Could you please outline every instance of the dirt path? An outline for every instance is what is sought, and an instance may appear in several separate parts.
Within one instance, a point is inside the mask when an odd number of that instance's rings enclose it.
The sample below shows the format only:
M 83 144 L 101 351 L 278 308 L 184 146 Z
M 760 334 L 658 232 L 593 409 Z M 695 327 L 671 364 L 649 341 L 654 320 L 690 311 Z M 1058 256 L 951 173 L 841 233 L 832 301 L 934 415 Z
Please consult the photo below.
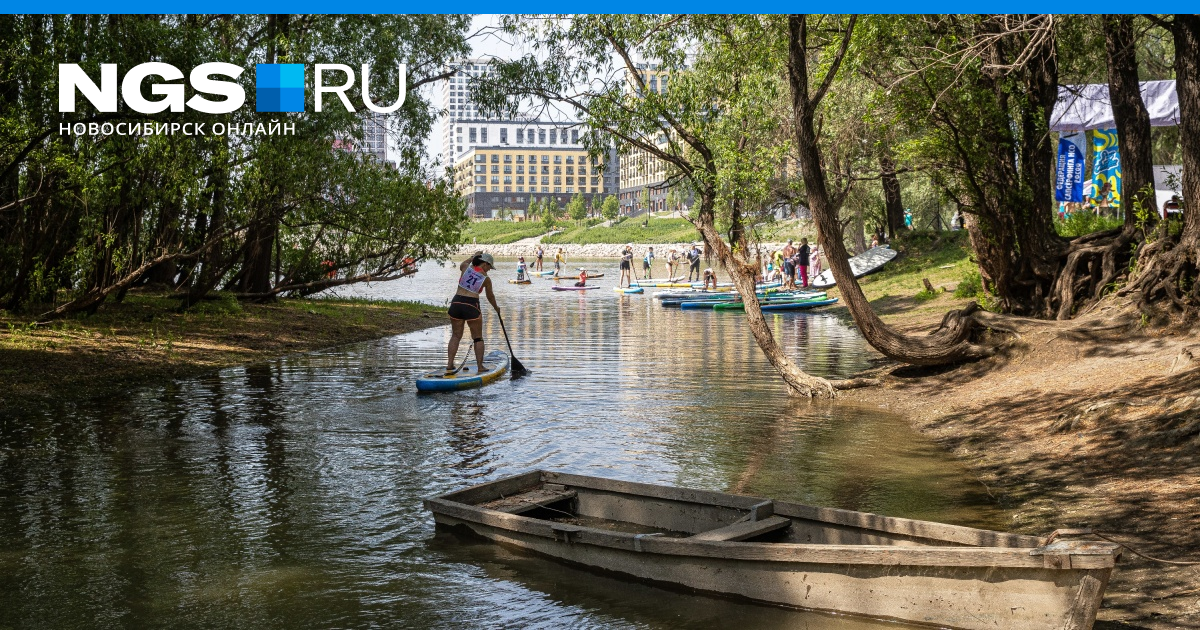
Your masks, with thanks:
M 952 449 L 978 473 L 993 495 L 1015 512 L 1011 531 L 1044 534 L 1061 527 L 1088 527 L 1105 532 L 1147 554 L 1163 559 L 1200 561 L 1200 336 L 1145 330 L 1129 308 L 1111 303 L 1068 326 L 1035 324 L 995 358 L 950 369 L 880 368 L 883 387 L 851 392 L 846 396 L 906 414 L 921 429 Z M 1200 628 L 1200 566 L 1175 567 L 1149 562 L 1126 552 L 1106 593 L 1097 628 Z M 902 315 L 891 317 L 892 324 L 918 332 L 917 321 Z

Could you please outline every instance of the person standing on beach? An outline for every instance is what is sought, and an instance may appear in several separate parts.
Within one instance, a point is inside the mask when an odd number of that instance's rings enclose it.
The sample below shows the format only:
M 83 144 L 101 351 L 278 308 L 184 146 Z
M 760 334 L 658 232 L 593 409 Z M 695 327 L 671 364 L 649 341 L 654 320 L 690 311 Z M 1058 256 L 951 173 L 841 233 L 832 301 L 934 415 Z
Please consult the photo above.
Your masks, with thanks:
M 543 261 L 544 251 L 543 247 L 539 244 L 536 251 L 535 268 L 536 271 L 541 272 L 543 269 Z
M 809 279 L 808 272 L 810 261 L 810 257 L 811 249 L 806 238 L 802 238 L 800 246 L 797 251 L 797 267 L 801 282 L 802 288 L 809 288 Z
M 695 277 L 695 281 L 701 280 L 700 263 L 701 253 L 698 246 L 693 243 L 692 248 L 687 255 L 689 263 L 689 271 L 688 280 L 689 282 L 693 281 L 693 273 Z

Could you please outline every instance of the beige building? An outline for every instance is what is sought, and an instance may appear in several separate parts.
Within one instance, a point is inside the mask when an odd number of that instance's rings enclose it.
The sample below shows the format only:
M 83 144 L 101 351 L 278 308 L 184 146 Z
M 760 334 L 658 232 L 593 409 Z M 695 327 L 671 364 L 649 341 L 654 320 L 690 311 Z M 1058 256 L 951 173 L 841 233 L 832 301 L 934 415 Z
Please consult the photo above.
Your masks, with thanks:
M 612 155 L 606 163 L 594 163 L 582 148 L 574 147 L 530 146 L 524 147 L 502 146 L 476 147 L 469 148 L 456 162 L 453 173 L 456 190 L 468 200 L 468 211 L 474 217 L 495 217 L 498 210 L 509 209 L 519 216 L 528 206 L 531 198 L 540 202 L 546 198 L 552 198 L 562 207 L 578 192 L 589 202 L 598 205 L 603 195 L 616 193 L 616 168 L 606 170 L 606 165 L 616 166 Z
M 667 178 L 667 164 L 643 149 L 627 146 L 621 151 L 619 163 L 619 198 L 623 214 L 636 214 L 645 211 L 661 211 L 666 209 L 667 188 L 664 186 Z M 661 94 L 666 92 L 668 85 L 668 75 L 655 64 L 641 63 L 635 66 L 647 92 Z M 628 92 L 640 96 L 644 94 L 628 70 L 626 76 Z M 648 209 L 643 207 L 643 191 L 649 189 L 650 205 Z M 655 139 L 656 146 L 665 147 L 668 141 L 664 134 Z

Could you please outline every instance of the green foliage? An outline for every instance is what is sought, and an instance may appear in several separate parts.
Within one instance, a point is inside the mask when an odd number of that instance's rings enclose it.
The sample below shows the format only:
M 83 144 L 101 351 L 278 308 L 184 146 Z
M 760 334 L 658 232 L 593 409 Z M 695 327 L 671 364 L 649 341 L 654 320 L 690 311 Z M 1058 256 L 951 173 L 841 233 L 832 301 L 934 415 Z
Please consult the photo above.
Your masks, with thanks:
M 567 211 L 568 217 L 578 223 L 587 217 L 587 206 L 582 194 L 577 193 L 572 198 L 567 205 Z
M 1055 219 L 1055 228 L 1058 234 L 1065 237 L 1077 237 L 1095 232 L 1119 228 L 1123 225 L 1123 219 L 1107 217 L 1088 211 L 1080 211 L 1071 214 L 1065 219 Z
M 982 279 L 981 274 L 976 270 L 972 270 L 963 275 L 954 292 L 954 297 L 959 298 L 971 298 L 983 295 Z
M 552 230 L 557 225 L 557 220 L 555 216 L 555 213 L 552 208 L 548 207 L 548 203 L 543 207 L 541 224 L 544 231 Z
M 204 315 L 230 315 L 242 313 L 242 306 L 235 296 L 229 293 L 219 292 L 211 295 L 211 299 L 206 299 L 193 306 L 190 310 L 190 313 Z
M 601 216 L 608 220 L 613 220 L 619 215 L 619 202 L 615 195 L 609 195 L 604 198 L 601 209 Z
M 937 297 L 940 293 L 937 290 L 931 291 L 927 289 L 923 289 L 913 296 L 917 301 L 921 302 L 931 300 Z
M 383 164 L 346 149 L 362 142 L 364 118 L 334 104 L 318 114 L 310 101 L 303 113 L 258 113 L 251 102 L 231 114 L 216 116 L 190 111 L 143 115 L 124 110 L 114 113 L 97 112 L 85 98 L 78 98 L 76 114 L 57 113 L 57 63 L 79 59 L 88 75 L 98 78 L 101 62 L 125 69 L 149 60 L 168 62 L 185 72 L 201 63 L 219 61 L 249 69 L 236 80 L 253 99 L 256 63 L 342 63 L 368 59 L 378 70 L 407 63 L 410 87 L 470 51 L 465 38 L 470 16 L 198 15 L 24 15 L 5 18 L 0 30 L 0 158 L 5 180 L 0 194 L 0 288 L 0 304 L 12 309 L 83 296 L 95 296 L 122 281 L 133 282 L 141 265 L 159 256 L 199 252 L 152 267 L 147 279 L 198 297 L 219 288 L 262 294 L 311 292 L 328 280 L 392 278 L 417 260 L 444 255 L 459 242 L 466 208 L 447 180 L 436 178 L 420 161 L 437 112 L 419 89 L 407 92 L 404 105 L 389 118 L 393 163 Z M 205 135 L 58 134 L 58 123 L 206 123 Z M 390 103 L 398 89 L 396 73 L 375 72 L 370 79 L 375 103 Z M 257 131 L 216 135 L 209 133 L 216 122 Z M 294 125 L 293 135 L 265 133 L 271 126 Z M 361 102 L 359 81 L 346 94 L 353 103 Z M 34 225 L 55 225 L 55 230 L 25 229 Z

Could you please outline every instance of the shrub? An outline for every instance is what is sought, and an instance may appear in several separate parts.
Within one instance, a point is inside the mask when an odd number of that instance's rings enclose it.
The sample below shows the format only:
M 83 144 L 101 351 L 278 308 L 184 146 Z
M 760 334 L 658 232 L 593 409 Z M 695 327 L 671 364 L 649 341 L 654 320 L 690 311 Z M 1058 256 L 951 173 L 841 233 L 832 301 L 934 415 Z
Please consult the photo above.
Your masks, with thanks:
M 977 271 L 968 271 L 959 283 L 954 293 L 954 297 L 959 298 L 971 298 L 979 296 L 983 294 L 981 274 Z

